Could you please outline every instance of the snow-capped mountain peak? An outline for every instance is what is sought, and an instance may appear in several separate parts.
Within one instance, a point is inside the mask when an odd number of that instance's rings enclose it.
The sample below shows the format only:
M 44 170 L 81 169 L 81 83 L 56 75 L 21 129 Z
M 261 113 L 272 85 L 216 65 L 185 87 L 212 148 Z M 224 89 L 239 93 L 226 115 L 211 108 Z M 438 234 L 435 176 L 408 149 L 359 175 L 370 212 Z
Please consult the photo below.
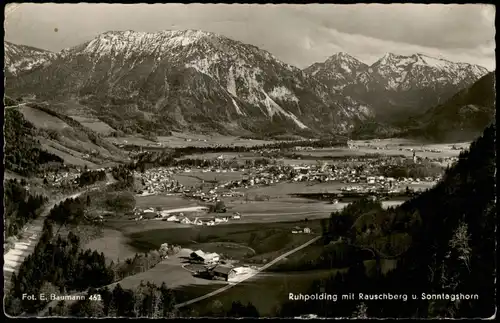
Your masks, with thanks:
M 300 131 L 322 128 L 335 129 L 340 132 L 348 131 L 356 123 L 370 115 L 370 109 L 350 98 L 345 98 L 316 80 L 312 80 L 299 69 L 282 62 L 268 52 L 253 45 L 246 44 L 218 34 L 196 30 L 166 30 L 152 33 L 129 31 L 107 31 L 80 45 L 64 50 L 55 64 L 22 79 L 17 87 L 24 91 L 29 89 L 38 95 L 67 96 L 84 94 L 88 98 L 99 98 L 103 105 L 112 105 L 119 99 L 121 110 L 130 105 L 139 110 L 152 111 L 161 120 L 165 118 L 178 127 L 200 127 L 234 129 L 250 128 L 268 131 L 274 127 L 286 127 L 286 131 Z
M 359 73 L 367 68 L 367 65 L 356 58 L 344 52 L 338 52 L 329 57 L 324 63 L 316 63 L 303 70 L 308 74 L 317 78 L 324 83 L 333 88 L 338 90 L 353 82 L 356 77 Z
M 28 71 L 36 67 L 47 63 L 56 57 L 55 53 L 45 50 L 28 46 L 14 44 L 4 40 L 4 68 L 6 72 L 15 75 L 25 71 Z

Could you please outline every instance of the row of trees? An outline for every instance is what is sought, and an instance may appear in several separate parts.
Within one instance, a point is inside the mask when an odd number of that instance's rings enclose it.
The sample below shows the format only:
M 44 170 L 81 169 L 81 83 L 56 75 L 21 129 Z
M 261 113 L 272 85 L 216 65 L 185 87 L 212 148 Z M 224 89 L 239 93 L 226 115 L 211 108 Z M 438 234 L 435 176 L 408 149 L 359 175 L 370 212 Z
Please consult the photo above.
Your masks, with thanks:
M 19 181 L 12 179 L 4 182 L 4 204 L 5 234 L 8 237 L 17 235 L 22 227 L 28 222 L 37 217 L 40 209 L 48 200 L 47 197 L 40 195 L 33 195 L 28 192 Z
M 87 294 L 85 300 L 76 302 L 69 307 L 62 301 L 58 303 L 55 307 L 49 309 L 49 315 L 58 316 L 91 317 L 126 317 L 133 318 L 137 317 L 156 318 L 170 318 L 176 316 L 175 303 L 175 298 L 172 292 L 164 283 L 159 287 L 154 284 L 142 282 L 136 289 L 124 289 L 118 284 L 111 290 L 107 287 L 99 289 L 90 289 Z
M 174 148 L 168 148 L 168 153 L 174 158 L 179 158 L 183 156 L 195 154 L 220 153 L 240 153 L 275 149 L 284 150 L 299 147 L 303 147 L 322 148 L 343 146 L 347 145 L 347 139 L 320 139 L 318 140 L 314 140 L 284 141 L 266 144 L 250 146 L 236 145 L 232 146 L 222 145 L 216 145 L 207 147 L 195 146 L 178 147 Z M 141 150 L 141 146 L 131 145 L 127 149 Z
M 440 175 L 444 172 L 444 168 L 437 164 L 428 161 L 424 161 L 420 163 L 407 162 L 401 165 L 395 165 L 381 166 L 379 169 L 380 174 L 387 177 L 400 178 L 418 178 L 422 179 L 428 177 L 436 177 Z

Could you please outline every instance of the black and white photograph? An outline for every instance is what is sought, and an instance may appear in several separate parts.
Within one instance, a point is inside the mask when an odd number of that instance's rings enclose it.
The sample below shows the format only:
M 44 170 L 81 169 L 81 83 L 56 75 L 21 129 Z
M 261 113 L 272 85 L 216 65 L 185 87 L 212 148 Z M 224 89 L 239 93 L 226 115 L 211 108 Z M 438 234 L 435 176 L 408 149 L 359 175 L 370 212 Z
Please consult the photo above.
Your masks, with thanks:
M 282 318 L 295 319 L 495 319 L 496 313 L 496 112 L 495 6 L 491 4 L 368 4 L 302 3 L 298 4 L 104 3 L 9 3 L 4 5 L 3 188 L 4 219 L 3 310 L 8 318 L 140 318 L 193 319 Z

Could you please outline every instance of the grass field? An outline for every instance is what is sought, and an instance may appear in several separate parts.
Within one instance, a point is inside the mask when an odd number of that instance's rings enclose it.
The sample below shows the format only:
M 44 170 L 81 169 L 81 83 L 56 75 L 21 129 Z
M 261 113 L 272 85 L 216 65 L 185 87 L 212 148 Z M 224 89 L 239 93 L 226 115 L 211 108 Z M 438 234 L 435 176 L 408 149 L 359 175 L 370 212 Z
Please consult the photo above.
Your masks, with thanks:
M 141 281 L 153 283 L 160 287 L 164 281 L 168 287 L 173 289 L 181 286 L 200 285 L 214 285 L 220 288 L 225 284 L 225 282 L 210 280 L 194 277 L 191 272 L 183 268 L 182 265 L 185 260 L 181 257 L 188 257 L 191 252 L 191 250 L 184 249 L 178 254 L 163 260 L 153 268 L 141 273 L 131 276 L 129 276 L 119 282 L 122 287 L 125 288 L 135 289 L 141 282 Z
M 189 245 L 189 249 L 197 250 L 199 249 L 205 252 L 212 252 L 217 253 L 226 257 L 233 259 L 241 259 L 245 257 L 254 255 L 256 252 L 254 249 L 242 244 L 235 243 L 231 242 L 208 242 L 206 243 L 198 243 Z
M 319 271 L 311 271 L 284 273 L 275 273 L 263 272 L 256 276 L 216 296 L 182 308 L 182 312 L 187 316 L 193 309 L 200 316 L 207 315 L 212 309 L 214 301 L 217 300 L 221 302 L 225 310 L 229 310 L 233 301 L 239 301 L 246 305 L 249 301 L 256 307 L 259 312 L 260 316 L 274 316 L 280 304 L 288 300 L 289 293 L 307 293 L 313 281 L 322 279 L 326 279 L 336 274 L 339 270 L 323 270 Z M 178 291 L 179 299 L 187 299 L 196 297 L 207 292 L 207 289 L 201 290 L 195 286 Z
M 176 174 L 176 176 L 181 177 L 192 177 L 197 178 L 200 182 L 201 180 L 210 181 L 215 181 L 224 182 L 241 179 L 244 175 L 244 173 L 239 171 L 227 172 L 209 172 L 195 171 L 190 172 L 181 172 Z
M 40 110 L 25 106 L 18 109 L 23 115 L 25 119 L 31 123 L 37 128 L 47 129 L 62 130 L 66 128 L 71 128 L 67 123 L 63 121 Z
M 250 196 L 261 195 L 267 195 L 273 198 L 282 198 L 289 197 L 290 194 L 307 193 L 340 192 L 340 188 L 346 185 L 340 182 L 334 181 L 325 183 L 309 182 L 282 182 L 274 185 L 266 186 L 259 186 L 251 187 L 247 189 L 239 189 L 236 191 L 241 191 Z
M 160 207 L 163 209 L 187 207 L 197 206 L 199 204 L 195 201 L 186 199 L 179 196 L 155 195 L 148 196 L 136 196 L 135 198 L 136 202 L 136 206 L 140 208 L 145 208 L 154 207 L 152 208 Z
M 257 223 L 235 224 L 212 226 L 194 226 L 186 228 L 182 228 L 162 229 L 138 232 L 130 234 L 131 245 L 139 250 L 145 250 L 157 249 L 161 244 L 166 242 L 183 246 L 188 246 L 192 248 L 200 249 L 201 244 L 211 243 L 210 248 L 217 247 L 217 243 L 227 242 L 244 246 L 252 248 L 259 255 L 280 251 L 280 255 L 284 249 L 288 250 L 303 243 L 307 240 L 310 240 L 313 236 L 309 234 L 292 234 L 291 232 L 294 227 L 298 225 L 304 226 L 304 222 L 286 222 L 261 224 Z M 307 226 L 311 228 L 314 232 L 319 232 L 320 224 L 316 221 L 308 221 Z M 235 255 L 240 255 L 241 252 L 234 253 L 234 250 L 230 252 Z
M 44 143 L 45 139 L 40 139 L 41 145 L 44 150 L 53 154 L 63 159 L 67 164 L 79 166 L 83 166 L 87 165 L 87 167 L 91 168 L 98 168 L 99 166 L 85 159 L 81 158 L 81 153 L 74 151 L 71 153 L 66 149 L 62 150 L 55 148 L 53 144 Z
M 93 118 L 78 116 L 71 116 L 73 119 L 77 121 L 84 126 L 94 131 L 103 135 L 107 135 L 115 131 L 115 129 L 114 129 L 107 124 L 97 119 Z
M 120 232 L 115 230 L 107 229 L 103 229 L 102 236 L 87 243 L 84 247 L 84 249 L 89 249 L 104 253 L 105 257 L 110 260 L 117 261 L 117 259 L 124 260 L 133 257 L 138 251 L 130 246 L 128 243 L 128 239 Z
M 271 143 L 274 141 L 255 140 L 241 139 L 237 137 L 232 136 L 212 135 L 204 135 L 181 133 L 173 132 L 173 136 L 163 137 L 158 137 L 158 141 L 164 143 L 170 147 L 183 147 L 187 146 L 208 147 L 216 145 L 223 145 L 248 146 L 261 145 Z

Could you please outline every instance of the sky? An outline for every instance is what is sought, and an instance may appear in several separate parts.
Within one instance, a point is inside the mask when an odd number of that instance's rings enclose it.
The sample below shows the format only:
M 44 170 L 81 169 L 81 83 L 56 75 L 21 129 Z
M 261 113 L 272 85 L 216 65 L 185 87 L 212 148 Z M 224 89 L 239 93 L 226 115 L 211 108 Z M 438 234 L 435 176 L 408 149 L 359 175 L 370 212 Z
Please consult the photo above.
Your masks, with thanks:
M 323 4 L 294 5 L 218 4 L 56 4 L 52 3 L 42 4 L 23 3 L 7 5 L 5 15 L 5 41 L 56 51 L 83 43 L 106 31 L 130 30 L 148 32 L 171 30 L 197 29 L 217 33 L 239 41 L 257 46 L 270 52 L 282 61 L 300 68 L 304 68 L 316 62 L 321 62 L 337 52 L 345 52 L 368 64 L 372 64 L 386 53 L 405 55 L 420 53 L 435 57 L 481 65 L 491 71 L 495 69 L 495 6 L 479 4 L 451 5 L 435 4 L 430 5 L 418 4 L 355 4 L 351 5 Z

